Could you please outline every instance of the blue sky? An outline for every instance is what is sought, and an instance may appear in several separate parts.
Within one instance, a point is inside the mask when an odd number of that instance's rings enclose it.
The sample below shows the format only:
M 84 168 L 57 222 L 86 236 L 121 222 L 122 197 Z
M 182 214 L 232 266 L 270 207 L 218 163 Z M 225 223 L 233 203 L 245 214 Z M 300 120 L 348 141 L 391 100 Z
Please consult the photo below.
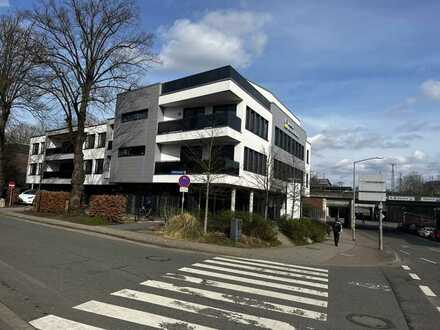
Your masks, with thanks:
M 155 49 L 162 61 L 162 65 L 155 67 L 145 79 L 146 83 L 166 80 L 218 66 L 232 64 L 246 77 L 263 85 L 271 90 L 302 120 L 313 145 L 312 167 L 321 176 L 328 176 L 334 182 L 342 181 L 350 185 L 351 161 L 372 156 L 384 156 L 384 160 L 366 164 L 359 169 L 364 172 L 381 172 L 389 179 L 392 162 L 397 162 L 398 172 L 418 171 L 429 177 L 439 175 L 440 150 L 437 145 L 440 138 L 440 43 L 438 37 L 440 29 L 440 1 L 334 1 L 202 1 L 153 0 L 139 2 L 142 28 L 155 34 Z M 8 0 L 11 7 L 30 7 L 33 1 Z

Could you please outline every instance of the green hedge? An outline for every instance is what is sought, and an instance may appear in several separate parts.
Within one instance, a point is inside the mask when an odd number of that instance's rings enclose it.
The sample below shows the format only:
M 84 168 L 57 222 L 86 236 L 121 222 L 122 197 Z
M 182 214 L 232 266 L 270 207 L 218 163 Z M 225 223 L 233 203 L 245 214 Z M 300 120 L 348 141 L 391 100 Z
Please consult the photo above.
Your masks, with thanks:
M 267 242 L 271 242 L 273 243 L 277 242 L 277 232 L 271 222 L 267 221 L 261 216 L 257 214 L 252 214 L 245 212 L 238 212 L 224 211 L 211 217 L 208 222 L 208 231 L 216 231 L 224 233 L 225 235 L 229 235 L 231 218 L 237 218 L 242 220 L 242 233 L 248 236 L 257 238 Z
M 300 219 L 296 220 L 288 219 L 281 219 L 279 222 L 279 227 L 282 233 L 288 237 L 296 244 L 306 244 L 308 238 L 315 242 L 321 242 L 325 240 L 327 233 L 326 229 L 326 225 L 320 222 L 308 219 Z

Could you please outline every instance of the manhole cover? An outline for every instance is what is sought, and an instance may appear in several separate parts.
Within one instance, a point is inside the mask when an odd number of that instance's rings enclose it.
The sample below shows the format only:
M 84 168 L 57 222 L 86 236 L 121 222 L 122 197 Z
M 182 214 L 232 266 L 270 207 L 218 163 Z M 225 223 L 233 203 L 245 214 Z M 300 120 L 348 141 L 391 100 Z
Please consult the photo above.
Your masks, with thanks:
M 167 257 L 157 256 L 149 256 L 145 257 L 145 258 L 150 261 L 162 262 L 166 262 L 171 260 L 171 259 Z
M 365 314 L 349 314 L 346 318 L 353 323 L 367 328 L 374 329 L 393 329 L 394 327 L 393 323 L 389 320 L 382 318 Z

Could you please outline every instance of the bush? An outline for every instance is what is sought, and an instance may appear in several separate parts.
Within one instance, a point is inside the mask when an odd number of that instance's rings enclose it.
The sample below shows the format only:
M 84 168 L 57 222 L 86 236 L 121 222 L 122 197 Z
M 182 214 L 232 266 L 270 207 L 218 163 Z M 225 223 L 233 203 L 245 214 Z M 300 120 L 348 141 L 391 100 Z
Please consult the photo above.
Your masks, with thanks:
M 89 209 L 89 214 L 92 216 L 97 216 L 103 218 L 109 222 L 120 222 L 126 210 L 127 200 L 125 196 L 118 194 L 113 195 L 95 195 L 91 196 L 90 200 Z
M 34 210 L 39 212 L 56 213 L 60 214 L 61 213 L 65 213 L 68 200 L 70 196 L 68 192 L 44 191 L 39 191 L 36 197 L 35 196 Z
M 233 218 L 237 218 L 242 220 L 242 234 L 259 239 L 272 244 L 278 243 L 276 230 L 273 226 L 271 222 L 267 221 L 261 216 L 257 214 L 252 214 L 245 212 L 239 212 L 223 211 L 209 219 L 208 224 L 208 229 L 211 231 L 217 231 L 229 235 L 230 227 L 230 223 Z
M 280 230 L 296 244 L 307 244 L 307 239 L 311 239 L 314 242 L 321 242 L 325 240 L 327 232 L 326 231 L 326 225 L 320 222 L 308 219 L 301 219 L 297 220 L 287 219 L 281 219 L 279 222 L 279 226 Z
M 167 223 L 164 232 L 169 236 L 173 238 L 184 239 L 196 240 L 202 237 L 203 233 L 202 223 L 195 217 L 188 213 L 184 213 L 171 217 Z

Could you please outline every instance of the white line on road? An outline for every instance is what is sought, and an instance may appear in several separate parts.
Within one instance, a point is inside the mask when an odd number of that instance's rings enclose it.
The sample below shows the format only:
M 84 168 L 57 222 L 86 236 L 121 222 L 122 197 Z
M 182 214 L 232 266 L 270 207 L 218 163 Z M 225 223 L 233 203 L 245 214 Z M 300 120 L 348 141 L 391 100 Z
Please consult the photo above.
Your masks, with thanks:
M 167 273 L 164 277 L 196 284 L 213 287 L 236 291 L 245 293 L 280 299 L 304 304 L 317 306 L 327 308 L 327 301 L 311 298 L 298 296 L 290 294 L 268 290 L 261 289 L 240 285 L 217 281 L 182 275 L 181 274 Z
M 261 274 L 255 272 L 251 272 L 222 267 L 212 265 L 208 265 L 200 263 L 195 263 L 191 266 L 221 271 L 242 275 L 251 276 L 265 279 L 297 284 L 308 286 L 325 289 L 329 289 L 327 284 L 317 283 L 309 281 L 306 281 L 289 278 L 276 276 Z
M 163 329 L 165 324 L 168 328 L 172 329 L 173 327 L 185 329 L 191 329 L 212 330 L 214 329 L 196 324 L 183 321 L 176 319 L 150 313 L 137 310 L 91 300 L 91 301 L 84 303 L 74 307 L 76 309 L 126 321 L 159 329 Z
M 229 280 L 247 283 L 248 284 L 252 284 L 274 288 L 279 289 L 287 290 L 296 292 L 325 297 L 329 297 L 327 292 L 304 288 L 266 281 L 250 279 L 250 278 L 228 275 L 226 274 L 207 271 L 191 268 L 185 267 L 180 269 L 180 271 L 198 275 L 202 275 L 211 277 L 215 277 L 219 278 L 223 280 Z
M 307 275 L 275 270 L 259 267 L 249 266 L 232 263 L 228 262 L 224 262 L 215 260 L 205 260 L 204 263 L 209 263 L 238 268 L 262 272 L 279 275 L 286 276 L 296 277 L 299 278 L 319 281 L 324 282 L 328 282 L 328 278 Z
M 440 253 L 440 249 L 438 248 L 432 248 L 430 247 L 429 249 L 435 252 L 436 252 Z
M 100 328 L 73 321 L 53 315 L 48 315 L 29 322 L 34 328 L 42 330 L 54 330 L 65 329 L 86 330 L 105 330 L 102 328 Z
M 437 264 L 437 262 L 424 258 L 420 258 L 420 259 L 433 264 Z
M 304 270 L 299 268 L 294 268 L 293 266 L 287 267 L 272 265 L 264 264 L 253 262 L 235 259 L 233 259 L 222 257 L 215 257 L 212 259 L 226 261 L 236 263 L 250 265 L 267 268 L 279 270 L 283 270 L 298 273 L 320 276 L 324 277 L 328 277 L 328 274 L 326 273 L 321 272 L 317 271 Z
M 225 322 L 231 322 L 267 329 L 296 329 L 292 326 L 285 322 L 237 312 L 191 302 L 166 297 L 154 294 L 126 289 L 112 293 L 112 295 L 149 303 L 164 307 L 183 311 L 221 320 Z
M 402 265 L 402 268 L 405 270 L 411 270 L 409 266 L 405 265 Z
M 410 277 L 415 280 L 420 280 L 420 278 L 417 274 L 413 273 L 409 273 Z
M 408 255 L 410 255 L 410 253 L 406 251 L 402 250 L 398 250 L 402 253 Z
M 229 294 L 185 286 L 179 286 L 161 281 L 149 280 L 141 284 L 152 288 L 156 288 L 189 295 L 206 298 L 219 301 L 237 304 L 260 309 L 285 313 L 290 315 L 294 314 L 298 316 L 317 320 L 326 321 L 327 314 L 295 307 L 278 304 L 257 299 L 240 296 L 233 294 Z
M 440 307 L 437 307 L 437 309 L 440 313 Z
M 419 285 L 419 287 L 426 296 L 429 296 L 434 297 L 437 295 L 427 286 Z
M 303 269 L 321 272 L 328 273 L 328 270 L 326 269 L 309 267 L 283 263 L 270 261 L 266 260 L 256 259 L 237 257 L 231 256 L 224 256 L 224 257 L 242 260 L 251 261 L 253 262 L 267 264 L 272 265 L 276 265 L 289 267 Z

